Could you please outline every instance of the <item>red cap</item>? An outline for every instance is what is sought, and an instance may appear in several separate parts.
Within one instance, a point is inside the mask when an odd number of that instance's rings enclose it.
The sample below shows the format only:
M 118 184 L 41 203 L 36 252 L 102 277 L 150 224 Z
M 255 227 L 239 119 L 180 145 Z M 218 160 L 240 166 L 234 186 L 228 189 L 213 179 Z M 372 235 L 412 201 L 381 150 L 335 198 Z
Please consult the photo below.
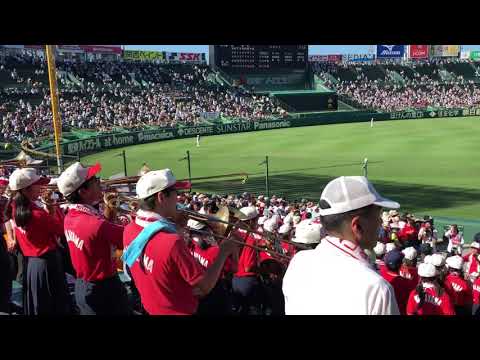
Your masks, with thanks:
M 175 189 L 178 190 L 186 190 L 191 189 L 191 183 L 188 181 L 177 181 L 174 186 Z
M 102 168 L 100 163 L 98 161 L 95 165 L 88 168 L 87 176 L 85 180 L 89 180 L 90 179 L 101 171 Z
M 0 179 L 0 186 L 8 186 L 9 182 L 7 179 Z

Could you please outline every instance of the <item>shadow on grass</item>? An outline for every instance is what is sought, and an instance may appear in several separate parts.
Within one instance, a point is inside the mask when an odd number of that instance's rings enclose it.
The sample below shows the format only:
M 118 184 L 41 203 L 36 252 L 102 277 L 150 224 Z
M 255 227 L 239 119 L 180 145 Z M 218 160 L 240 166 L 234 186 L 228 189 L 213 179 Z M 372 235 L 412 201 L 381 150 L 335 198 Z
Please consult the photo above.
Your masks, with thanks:
M 393 182 L 378 181 L 373 184 L 377 190 L 384 196 L 399 202 L 402 208 L 414 212 L 420 212 L 430 209 L 444 209 L 469 205 L 480 202 L 480 189 L 470 189 L 413 184 Z M 317 202 L 325 185 L 334 178 L 331 177 L 298 173 L 285 173 L 281 174 L 274 174 L 269 177 L 270 183 L 270 193 L 291 200 L 309 199 Z M 203 181 L 193 183 L 193 191 L 201 190 L 213 194 L 235 194 L 245 192 L 256 194 L 265 194 L 265 178 L 261 176 L 252 177 L 244 184 L 237 180 Z
M 333 168 L 350 167 L 355 166 L 359 168 L 360 169 L 363 164 L 364 163 L 355 162 L 351 162 L 353 163 L 333 164 L 334 165 L 319 166 L 306 168 L 302 168 L 286 170 L 270 171 L 269 174 L 278 174 L 295 173 L 303 171 L 307 171 L 321 169 Z M 265 174 L 265 170 L 264 170 L 257 172 L 253 173 L 249 173 L 249 175 L 263 175 Z M 379 164 L 385 162 L 383 161 L 372 161 L 367 164 Z

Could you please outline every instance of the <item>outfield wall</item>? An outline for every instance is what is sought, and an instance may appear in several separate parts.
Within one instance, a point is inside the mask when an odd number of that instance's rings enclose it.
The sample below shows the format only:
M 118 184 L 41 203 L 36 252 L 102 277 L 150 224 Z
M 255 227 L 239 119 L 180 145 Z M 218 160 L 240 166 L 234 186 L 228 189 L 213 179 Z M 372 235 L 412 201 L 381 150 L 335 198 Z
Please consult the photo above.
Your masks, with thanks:
M 480 116 L 480 108 L 476 109 L 460 109 L 429 111 L 409 111 L 388 113 L 364 112 L 359 111 L 349 112 L 299 114 L 280 119 L 264 121 L 255 121 L 251 122 L 178 128 L 170 128 L 103 135 L 78 140 L 66 141 L 62 143 L 63 153 L 67 155 L 79 155 L 101 151 L 114 148 L 159 141 L 192 137 L 198 135 L 205 136 L 285 128 L 307 126 L 347 123 L 371 121 L 372 117 L 376 121 L 434 118 L 474 116 Z M 466 243 L 470 243 L 474 234 L 480 231 L 480 222 L 459 219 L 435 218 L 436 225 L 439 230 L 439 235 L 443 235 L 443 228 L 452 223 L 456 223 L 463 229 Z M 49 145 L 35 150 L 54 153 L 54 145 Z
M 471 109 L 456 109 L 432 111 L 421 110 L 385 113 L 362 111 L 323 113 L 297 114 L 280 119 L 224 124 L 205 125 L 192 127 L 174 128 L 161 128 L 153 130 L 149 130 L 93 136 L 89 138 L 67 141 L 61 143 L 63 155 L 80 155 L 102 151 L 108 149 L 165 140 L 193 137 L 197 135 L 205 136 L 285 128 L 333 124 L 361 122 L 369 121 L 373 118 L 376 121 L 396 120 L 451 117 L 480 116 L 480 107 Z M 39 151 L 54 153 L 54 144 L 35 149 Z

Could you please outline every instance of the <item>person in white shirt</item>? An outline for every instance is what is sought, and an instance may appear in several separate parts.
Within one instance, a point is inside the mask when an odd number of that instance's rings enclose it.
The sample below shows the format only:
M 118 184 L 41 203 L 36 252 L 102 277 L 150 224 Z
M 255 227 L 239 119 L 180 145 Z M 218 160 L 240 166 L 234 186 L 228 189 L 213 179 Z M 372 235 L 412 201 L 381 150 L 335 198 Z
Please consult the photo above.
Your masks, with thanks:
M 196 138 L 196 146 L 199 147 L 200 145 L 200 135 L 198 134 Z
M 399 311 L 392 286 L 378 274 L 369 262 L 364 250 L 372 250 L 377 243 L 378 229 L 381 224 L 381 208 L 400 208 L 399 204 L 380 196 L 364 176 L 350 176 L 333 179 L 323 190 L 320 200 L 320 221 L 328 234 L 314 250 L 301 251 L 294 256 L 290 263 L 283 280 L 283 291 L 285 299 L 285 314 L 290 315 L 330 315 L 398 315 Z
M 445 232 L 444 237 L 448 239 L 448 244 L 447 251 L 451 256 L 456 255 L 462 255 L 463 248 L 464 244 L 464 240 L 462 232 L 459 232 L 458 227 L 456 224 L 452 224 L 447 232 Z

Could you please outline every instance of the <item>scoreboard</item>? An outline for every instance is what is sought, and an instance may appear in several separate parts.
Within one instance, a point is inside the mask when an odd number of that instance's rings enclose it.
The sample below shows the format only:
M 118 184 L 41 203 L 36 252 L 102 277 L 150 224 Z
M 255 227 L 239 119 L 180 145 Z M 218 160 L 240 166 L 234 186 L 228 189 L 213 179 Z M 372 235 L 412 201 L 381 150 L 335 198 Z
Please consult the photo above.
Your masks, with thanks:
M 279 70 L 306 69 L 308 58 L 308 45 L 214 45 L 210 47 L 210 62 L 213 66 L 229 72 L 255 72 L 265 70 Z

